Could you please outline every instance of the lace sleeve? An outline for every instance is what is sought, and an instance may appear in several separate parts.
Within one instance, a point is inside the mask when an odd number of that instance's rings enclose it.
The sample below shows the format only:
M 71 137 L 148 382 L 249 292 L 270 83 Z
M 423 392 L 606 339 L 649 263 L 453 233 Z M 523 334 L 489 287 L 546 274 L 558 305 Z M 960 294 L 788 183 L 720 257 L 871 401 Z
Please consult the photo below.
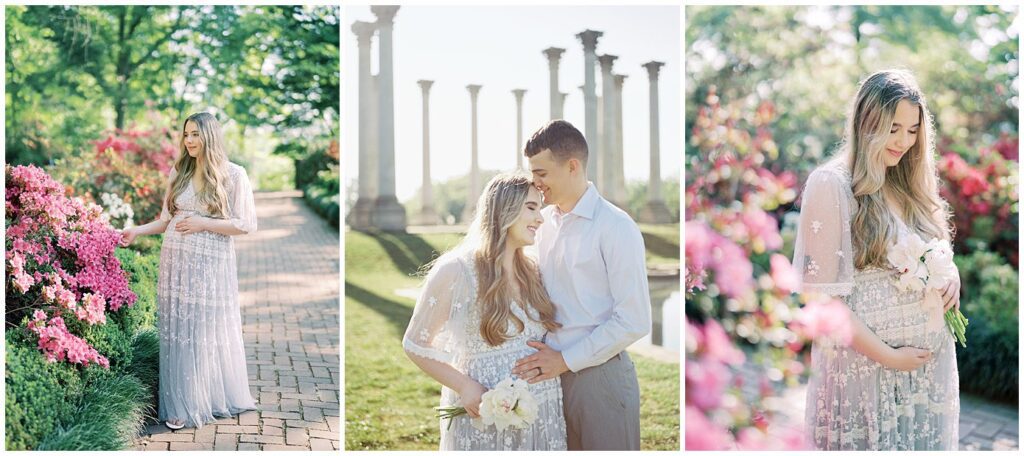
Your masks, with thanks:
M 835 296 L 847 296 L 852 292 L 854 271 L 851 232 L 851 211 L 852 193 L 847 182 L 836 170 L 818 169 L 809 176 L 804 190 L 794 251 L 793 264 L 801 279 L 801 292 L 819 292 Z
M 257 222 L 253 192 L 251 184 L 244 168 L 238 165 L 236 169 L 232 174 L 232 184 L 229 199 L 230 223 L 236 228 L 248 234 L 254 233 L 257 229 Z
M 425 285 L 415 306 L 413 314 L 403 338 L 403 348 L 410 354 L 450 364 L 454 362 L 454 351 L 457 345 L 455 334 L 458 329 L 459 311 L 464 305 L 461 301 L 463 293 L 456 292 L 465 285 L 465 275 L 458 260 L 453 258 L 441 259 L 428 274 Z

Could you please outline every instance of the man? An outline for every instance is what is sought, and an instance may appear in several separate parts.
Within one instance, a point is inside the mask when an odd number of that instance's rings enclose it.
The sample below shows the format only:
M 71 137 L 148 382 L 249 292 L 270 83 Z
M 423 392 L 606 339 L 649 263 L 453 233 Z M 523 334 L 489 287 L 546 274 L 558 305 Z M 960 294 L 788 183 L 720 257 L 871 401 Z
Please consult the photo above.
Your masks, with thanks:
M 640 450 L 639 389 L 635 368 L 624 349 L 651 331 L 651 320 L 643 238 L 636 224 L 627 214 L 604 199 L 587 179 L 588 148 L 584 136 L 565 120 L 553 120 L 536 132 L 525 147 L 535 185 L 542 193 L 547 206 L 542 211 L 545 220 L 536 235 L 540 269 L 545 287 L 557 308 L 556 318 L 563 328 L 548 336 L 547 343 L 529 342 L 539 352 L 518 361 L 513 373 L 533 383 L 561 376 L 569 450 Z

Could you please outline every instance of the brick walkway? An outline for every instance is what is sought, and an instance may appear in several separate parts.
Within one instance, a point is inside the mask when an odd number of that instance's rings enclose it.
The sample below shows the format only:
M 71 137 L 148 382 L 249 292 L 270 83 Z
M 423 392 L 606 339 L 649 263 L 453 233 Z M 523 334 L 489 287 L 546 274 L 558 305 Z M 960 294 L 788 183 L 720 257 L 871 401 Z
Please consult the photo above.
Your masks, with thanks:
M 340 450 L 339 391 L 340 378 L 339 341 L 339 238 L 337 232 L 305 205 L 298 191 L 256 194 L 259 230 L 252 235 L 235 238 L 239 272 L 240 302 L 250 385 L 259 410 L 216 421 L 201 428 L 171 431 L 161 423 L 148 423 L 146 434 L 137 441 L 136 450 Z
M 982 450 L 1015 451 L 1019 449 L 1019 413 L 1015 406 L 993 402 L 961 392 L 960 398 L 961 406 L 959 430 L 959 450 Z M 786 389 L 780 397 L 766 401 L 766 407 L 773 411 L 777 417 L 776 426 L 788 428 L 794 428 L 802 426 L 804 420 L 806 384 L 797 387 Z M 747 363 L 742 374 L 745 380 L 744 394 L 752 397 L 756 392 L 757 379 L 753 366 Z

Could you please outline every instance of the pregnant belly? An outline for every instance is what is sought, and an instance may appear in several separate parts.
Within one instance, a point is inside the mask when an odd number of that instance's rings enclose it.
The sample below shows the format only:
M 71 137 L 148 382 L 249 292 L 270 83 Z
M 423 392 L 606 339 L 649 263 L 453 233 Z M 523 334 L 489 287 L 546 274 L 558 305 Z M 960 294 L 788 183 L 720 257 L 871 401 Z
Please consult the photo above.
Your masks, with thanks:
M 936 291 L 923 292 L 902 291 L 896 285 L 896 277 L 894 273 L 875 273 L 860 276 L 849 303 L 851 308 L 863 321 L 867 327 L 877 334 L 885 343 L 893 347 L 911 346 L 932 350 L 937 349 L 942 340 L 942 333 L 945 329 L 941 299 Z

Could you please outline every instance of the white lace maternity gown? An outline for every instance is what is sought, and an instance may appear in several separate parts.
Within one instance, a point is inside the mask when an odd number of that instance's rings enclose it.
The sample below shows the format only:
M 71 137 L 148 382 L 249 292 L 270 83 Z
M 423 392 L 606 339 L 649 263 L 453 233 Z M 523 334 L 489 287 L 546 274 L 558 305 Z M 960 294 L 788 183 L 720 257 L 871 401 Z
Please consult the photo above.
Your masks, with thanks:
M 958 377 L 954 339 L 944 323 L 940 301 L 936 293 L 925 300 L 925 292 L 905 292 L 898 289 L 895 269 L 854 270 L 851 240 L 851 214 L 855 214 L 857 204 L 852 193 L 849 172 L 842 163 L 834 161 L 816 170 L 809 176 L 804 192 L 793 264 L 802 275 L 804 291 L 816 291 L 839 297 L 876 334 L 891 347 L 913 346 L 931 351 L 933 358 L 919 369 L 908 372 L 886 368 L 850 348 L 815 342 L 812 348 L 812 365 L 806 405 L 806 427 L 809 437 L 818 449 L 840 450 L 956 450 L 958 441 L 959 400 Z M 916 235 L 901 222 L 897 239 Z
M 175 231 L 175 225 L 185 217 L 196 215 L 210 216 L 206 209 L 197 205 L 195 192 L 192 183 L 175 199 L 178 209 L 172 218 L 165 205 L 161 219 L 170 221 L 165 232 L 161 251 L 157 297 L 160 343 L 159 392 L 159 420 L 183 419 L 188 427 L 199 427 L 220 417 L 228 416 L 257 408 L 250 392 L 241 327 L 234 237 L 210 232 L 183 235 Z M 237 228 L 248 233 L 256 231 L 256 219 L 253 193 L 245 171 L 242 167 L 231 163 L 227 185 L 230 221 Z
M 418 301 L 403 341 L 404 350 L 414 355 L 447 363 L 489 389 L 510 376 L 516 360 L 537 352 L 525 344 L 531 340 L 543 340 L 546 330 L 542 325 L 528 318 L 520 306 L 513 305 L 513 313 L 525 323 L 525 330 L 497 347 L 488 345 L 480 334 L 480 309 L 477 303 L 477 282 L 472 255 L 448 255 L 441 259 L 427 279 L 425 288 Z M 464 415 L 455 418 L 449 431 L 447 420 L 440 423 L 440 450 L 567 450 L 566 428 L 563 412 L 562 391 L 559 378 L 530 385 L 530 391 L 538 401 L 539 411 L 536 421 L 529 427 L 521 430 L 509 428 L 499 432 L 493 424 L 480 431 L 473 427 L 468 416 Z M 447 406 L 458 404 L 459 394 L 446 387 L 442 387 L 440 405 Z M 530 314 L 537 318 L 536 310 L 528 306 Z M 516 328 L 510 323 L 510 334 Z M 424 414 L 433 412 L 424 410 Z

